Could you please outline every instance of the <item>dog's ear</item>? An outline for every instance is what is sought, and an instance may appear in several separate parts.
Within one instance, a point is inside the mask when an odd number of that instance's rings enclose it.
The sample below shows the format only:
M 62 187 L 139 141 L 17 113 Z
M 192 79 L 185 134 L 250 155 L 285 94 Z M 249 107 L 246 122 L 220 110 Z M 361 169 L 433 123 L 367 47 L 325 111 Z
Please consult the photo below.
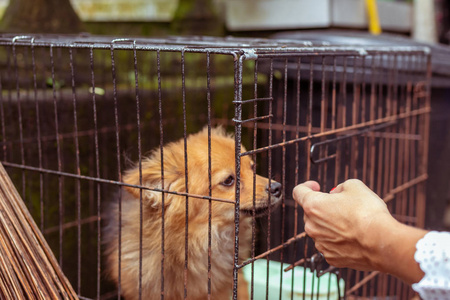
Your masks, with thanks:
M 141 174 L 139 170 L 139 166 L 133 168 L 129 170 L 124 174 L 123 179 L 124 183 L 137 186 L 145 186 L 145 187 L 161 189 L 161 171 L 158 175 L 154 170 L 154 168 L 148 168 L 148 163 L 142 161 Z M 156 191 L 146 189 L 142 189 L 142 199 L 144 200 L 144 204 L 149 205 L 153 207 L 158 207 L 161 202 L 161 193 Z M 125 190 L 129 193 L 136 199 L 140 199 L 141 195 L 141 189 L 128 186 L 125 186 Z
M 233 138 L 235 137 L 230 133 L 227 133 L 225 129 L 222 125 L 218 125 L 215 127 L 211 127 L 211 135 L 226 137 Z M 207 135 L 208 133 L 208 128 L 209 127 L 205 126 L 200 133 L 201 134 Z
M 184 192 L 184 178 L 177 168 L 178 168 L 172 157 L 174 153 L 165 153 L 164 164 L 164 173 L 161 172 L 161 167 L 160 152 L 158 150 L 141 162 L 141 169 L 138 165 L 126 172 L 123 177 L 124 183 L 132 185 L 148 187 L 149 189 L 142 189 L 142 199 L 144 200 L 144 204 L 156 208 L 161 207 L 162 201 L 162 193 L 151 189 L 166 190 L 181 192 Z M 135 198 L 139 200 L 141 196 L 140 188 L 125 186 L 126 191 L 130 193 Z M 169 205 L 171 200 L 170 194 L 166 194 L 164 205 Z M 162 179 L 162 174 L 164 174 L 164 182 Z

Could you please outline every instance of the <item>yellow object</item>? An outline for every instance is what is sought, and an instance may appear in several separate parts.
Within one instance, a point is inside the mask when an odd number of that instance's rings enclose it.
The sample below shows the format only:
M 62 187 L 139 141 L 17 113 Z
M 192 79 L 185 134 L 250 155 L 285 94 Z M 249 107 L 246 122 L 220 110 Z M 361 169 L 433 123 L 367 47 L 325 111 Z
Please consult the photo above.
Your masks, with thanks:
M 369 32 L 374 35 L 378 35 L 381 33 L 381 29 L 377 7 L 376 0 L 366 0 L 366 4 L 368 17 L 369 28 Z

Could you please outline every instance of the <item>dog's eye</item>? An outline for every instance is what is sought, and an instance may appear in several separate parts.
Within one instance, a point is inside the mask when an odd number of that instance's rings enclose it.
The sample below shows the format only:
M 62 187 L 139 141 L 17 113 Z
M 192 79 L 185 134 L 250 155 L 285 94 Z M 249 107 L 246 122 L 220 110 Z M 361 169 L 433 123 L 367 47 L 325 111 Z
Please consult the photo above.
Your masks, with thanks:
M 228 176 L 223 182 L 220 183 L 224 186 L 232 186 L 234 183 L 235 179 L 233 175 Z

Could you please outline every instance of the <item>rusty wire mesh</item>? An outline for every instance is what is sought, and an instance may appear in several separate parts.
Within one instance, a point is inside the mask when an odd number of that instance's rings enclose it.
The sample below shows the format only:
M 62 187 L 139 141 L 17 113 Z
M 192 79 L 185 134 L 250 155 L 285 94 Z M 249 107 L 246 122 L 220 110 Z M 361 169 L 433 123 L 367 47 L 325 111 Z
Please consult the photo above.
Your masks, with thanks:
M 319 273 L 329 267 L 311 261 L 316 253 L 312 241 L 303 232 L 302 211 L 292 198 L 291 191 L 296 184 L 308 179 L 318 180 L 325 192 L 348 178 L 360 178 L 386 201 L 393 215 L 402 222 L 420 227 L 424 225 L 425 189 L 430 102 L 429 79 L 429 53 L 425 47 L 360 47 L 319 43 L 268 40 L 195 38 L 141 39 L 115 39 L 103 37 L 43 36 L 1 36 L 0 41 L 0 100 L 1 160 L 12 178 L 64 271 L 81 299 L 116 298 L 120 295 L 120 278 L 117 286 L 104 275 L 103 212 L 108 202 L 121 201 L 120 192 L 128 184 L 122 183 L 122 174 L 134 161 L 141 165 L 144 154 L 203 129 L 221 125 L 235 136 L 236 174 L 235 211 L 235 233 L 239 233 L 239 201 L 241 160 L 249 155 L 257 164 L 257 173 L 282 183 L 282 203 L 280 208 L 261 218 L 252 217 L 251 252 L 247 261 L 238 261 L 239 243 L 235 244 L 234 262 L 230 275 L 230 296 L 238 297 L 238 278 L 243 267 L 249 269 L 248 297 L 258 299 L 255 293 L 262 289 L 266 299 L 272 299 L 270 280 L 283 285 L 284 276 L 270 277 L 268 261 L 281 262 L 302 270 L 315 267 Z M 326 277 L 314 277 L 316 283 L 298 279 L 293 274 L 286 292 L 278 289 L 276 299 L 299 299 L 322 295 L 326 300 L 340 297 L 372 299 L 382 296 L 408 300 L 414 293 L 406 284 L 386 274 L 342 269 Z M 264 289 L 256 285 L 255 262 L 267 262 Z M 191 195 L 187 190 L 182 196 L 212 202 L 222 200 L 206 195 Z M 160 289 L 154 297 L 163 299 L 169 286 L 162 275 Z M 140 189 L 170 194 L 170 189 L 137 185 Z M 187 277 L 188 261 L 183 264 L 185 297 L 189 297 Z M 209 263 L 207 279 L 204 283 L 210 294 L 213 271 Z M 163 245 L 160 255 L 163 275 L 167 250 Z M 316 284 L 328 277 L 324 292 Z M 139 266 L 140 275 L 146 272 L 146 265 Z M 189 245 L 186 228 L 185 245 L 187 254 Z M 331 286 L 332 278 L 344 285 Z M 283 275 L 286 264 L 277 267 Z M 210 255 L 205 260 L 221 260 Z M 302 293 L 296 295 L 298 285 Z

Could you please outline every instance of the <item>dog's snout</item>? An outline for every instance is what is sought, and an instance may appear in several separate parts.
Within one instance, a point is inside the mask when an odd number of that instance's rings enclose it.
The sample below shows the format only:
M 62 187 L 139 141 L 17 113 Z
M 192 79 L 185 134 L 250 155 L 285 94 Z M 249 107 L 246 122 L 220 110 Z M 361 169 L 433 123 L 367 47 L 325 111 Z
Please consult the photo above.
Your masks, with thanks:
M 270 187 L 269 185 L 267 185 L 266 190 L 273 196 L 277 198 L 281 196 L 281 184 L 275 181 L 273 181 L 270 183 Z

